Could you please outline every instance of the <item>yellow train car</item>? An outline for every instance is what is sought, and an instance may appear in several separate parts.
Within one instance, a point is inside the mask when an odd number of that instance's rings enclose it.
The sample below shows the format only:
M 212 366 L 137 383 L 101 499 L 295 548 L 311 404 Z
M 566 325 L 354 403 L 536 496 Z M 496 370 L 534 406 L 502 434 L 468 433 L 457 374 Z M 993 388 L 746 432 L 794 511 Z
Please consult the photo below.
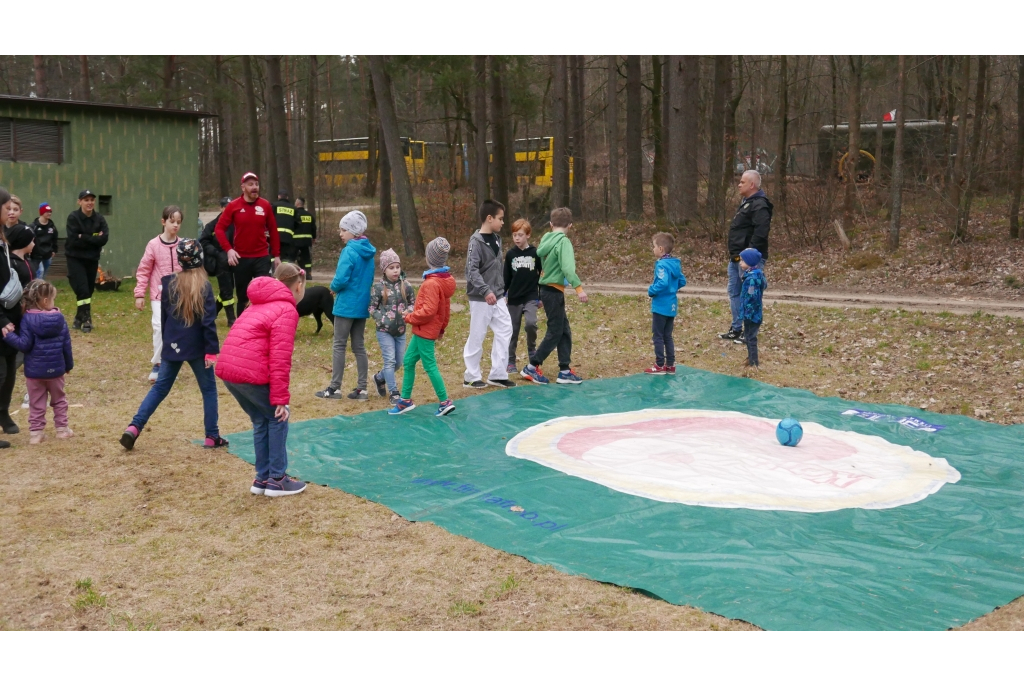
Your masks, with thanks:
M 518 139 L 514 141 L 515 160 L 518 180 L 520 184 L 529 184 L 544 187 L 551 187 L 553 182 L 553 137 L 532 138 Z M 573 181 L 573 160 L 570 148 L 570 187 Z
M 315 141 L 315 149 L 318 156 L 320 176 L 327 187 L 338 186 L 365 182 L 369 149 L 369 137 L 352 138 Z M 415 184 L 425 177 L 425 142 L 402 138 L 403 155 L 410 178 Z

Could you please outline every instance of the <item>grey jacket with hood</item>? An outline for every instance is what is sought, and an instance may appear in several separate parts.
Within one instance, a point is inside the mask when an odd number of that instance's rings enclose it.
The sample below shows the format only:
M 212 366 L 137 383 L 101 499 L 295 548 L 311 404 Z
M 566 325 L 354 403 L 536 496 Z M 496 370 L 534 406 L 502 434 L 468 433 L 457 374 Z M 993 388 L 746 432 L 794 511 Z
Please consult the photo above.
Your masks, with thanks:
M 489 293 L 493 293 L 496 298 L 501 298 L 504 294 L 503 255 L 502 245 L 500 236 L 496 235 L 498 240 L 499 252 L 495 255 L 492 248 L 486 244 L 478 229 L 470 238 L 468 245 L 465 272 L 468 299 L 472 301 L 484 301 Z

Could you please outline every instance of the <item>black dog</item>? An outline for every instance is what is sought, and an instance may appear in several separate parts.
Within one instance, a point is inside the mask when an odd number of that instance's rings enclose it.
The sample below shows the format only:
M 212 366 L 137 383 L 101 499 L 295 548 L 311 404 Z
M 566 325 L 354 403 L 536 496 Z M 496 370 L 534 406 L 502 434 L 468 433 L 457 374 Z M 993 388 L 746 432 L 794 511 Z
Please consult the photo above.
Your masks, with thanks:
M 322 315 L 326 315 L 333 325 L 334 321 L 333 309 L 334 299 L 329 289 L 322 286 L 314 286 L 306 289 L 304 297 L 297 306 L 300 317 L 312 315 L 316 318 L 317 324 L 316 335 L 320 332 L 322 325 Z

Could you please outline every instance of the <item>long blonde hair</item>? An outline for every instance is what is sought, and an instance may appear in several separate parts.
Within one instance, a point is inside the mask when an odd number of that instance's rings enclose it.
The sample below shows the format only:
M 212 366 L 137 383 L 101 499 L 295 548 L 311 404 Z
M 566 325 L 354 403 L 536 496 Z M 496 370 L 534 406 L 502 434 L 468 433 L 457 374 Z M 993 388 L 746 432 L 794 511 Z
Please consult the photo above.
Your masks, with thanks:
M 189 327 L 193 326 L 197 319 L 201 319 L 205 312 L 206 289 L 210 287 L 207 275 L 204 268 L 193 268 L 176 273 L 169 286 L 174 300 L 173 316 L 182 321 Z

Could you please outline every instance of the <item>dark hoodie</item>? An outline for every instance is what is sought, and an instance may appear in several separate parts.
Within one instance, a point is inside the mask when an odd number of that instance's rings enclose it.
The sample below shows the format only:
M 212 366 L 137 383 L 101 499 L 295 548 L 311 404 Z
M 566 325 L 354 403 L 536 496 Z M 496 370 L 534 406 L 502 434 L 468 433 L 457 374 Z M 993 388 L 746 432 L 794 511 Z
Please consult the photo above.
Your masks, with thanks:
M 58 378 L 71 371 L 74 366 L 69 330 L 63 314 L 56 308 L 48 311 L 32 310 L 26 311 L 21 320 L 18 330 L 4 338 L 5 343 L 24 353 L 24 370 L 26 378 L 39 379 L 47 379 Z
M 728 247 L 730 256 L 733 261 L 738 261 L 739 253 L 748 247 L 753 247 L 761 253 L 763 259 L 768 259 L 768 240 L 773 212 L 773 205 L 761 189 L 747 198 L 743 199 L 730 225 L 728 236 Z

